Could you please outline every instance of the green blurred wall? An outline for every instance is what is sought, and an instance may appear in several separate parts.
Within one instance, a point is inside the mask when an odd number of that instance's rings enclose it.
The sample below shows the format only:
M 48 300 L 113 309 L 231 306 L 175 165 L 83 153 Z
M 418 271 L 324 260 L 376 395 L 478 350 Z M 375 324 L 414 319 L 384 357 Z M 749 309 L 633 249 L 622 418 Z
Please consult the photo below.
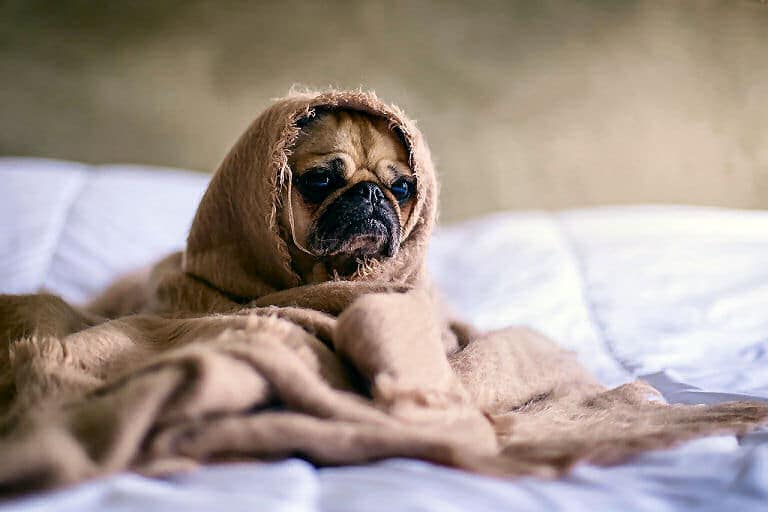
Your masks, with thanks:
M 124 2 L 13 1 L 0 3 L 0 154 L 46 156 L 95 162 L 132 162 L 213 170 L 244 127 L 274 97 L 283 95 L 292 84 L 372 88 L 417 118 L 431 145 L 441 171 L 443 220 L 453 220 L 497 209 L 556 208 L 606 203 L 670 202 L 768 208 L 768 5 L 762 1 L 722 0 L 435 2 L 310 2 L 158 1 Z

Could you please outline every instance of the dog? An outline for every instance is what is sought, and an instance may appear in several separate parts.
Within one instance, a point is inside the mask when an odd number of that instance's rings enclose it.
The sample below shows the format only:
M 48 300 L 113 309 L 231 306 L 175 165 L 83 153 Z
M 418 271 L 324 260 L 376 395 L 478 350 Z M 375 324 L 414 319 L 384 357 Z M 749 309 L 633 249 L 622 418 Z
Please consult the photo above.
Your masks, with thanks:
M 408 163 L 408 153 L 401 136 L 389 126 L 386 120 L 363 112 L 343 110 L 319 110 L 299 124 L 301 130 L 290 156 L 289 163 L 293 175 L 288 205 L 282 210 L 282 225 L 288 240 L 295 242 L 289 247 L 296 271 L 309 283 L 320 282 L 333 277 L 343 278 L 352 275 L 366 264 L 395 256 L 399 249 L 402 229 L 411 213 L 415 199 L 416 178 Z

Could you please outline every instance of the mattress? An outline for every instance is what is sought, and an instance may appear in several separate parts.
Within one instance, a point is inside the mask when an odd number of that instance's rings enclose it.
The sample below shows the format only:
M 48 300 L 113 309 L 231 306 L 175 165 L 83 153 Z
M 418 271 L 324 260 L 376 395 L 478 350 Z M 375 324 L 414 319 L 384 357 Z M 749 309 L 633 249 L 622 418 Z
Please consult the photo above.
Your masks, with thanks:
M 504 212 L 437 229 L 428 257 L 435 281 L 457 314 L 485 329 L 517 324 L 535 327 L 577 353 L 582 362 L 606 384 L 613 385 L 641 377 L 654 384 L 671 403 L 710 403 L 741 398 L 768 399 L 768 212 L 673 206 L 600 207 L 560 212 Z M 164 479 L 150 479 L 127 473 L 0 504 L 0 511 L 67 510 L 186 510 L 345 511 L 654 510 L 768 510 L 768 433 L 764 430 L 740 438 L 722 436 L 693 441 L 673 450 L 647 453 L 617 467 L 578 466 L 571 475 L 551 482 L 529 478 L 511 481 L 479 476 L 412 460 L 394 459 L 361 466 L 318 469 L 298 458 L 280 462 L 214 465 Z M 51 160 L 0 158 L 0 293 L 29 293 L 44 289 L 77 303 L 87 300 L 117 275 L 145 265 L 181 245 L 209 176 L 185 171 L 131 166 L 95 166 Z

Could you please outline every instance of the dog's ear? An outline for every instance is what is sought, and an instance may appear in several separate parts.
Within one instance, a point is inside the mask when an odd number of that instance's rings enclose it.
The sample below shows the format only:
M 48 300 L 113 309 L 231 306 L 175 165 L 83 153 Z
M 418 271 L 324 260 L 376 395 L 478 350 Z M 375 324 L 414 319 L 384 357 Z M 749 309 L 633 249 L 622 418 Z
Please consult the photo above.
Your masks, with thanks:
M 310 111 L 308 114 L 297 119 L 296 123 L 296 127 L 302 130 L 308 126 L 315 118 L 315 111 Z
M 318 106 L 308 111 L 306 115 L 298 118 L 295 123 L 297 128 L 301 130 L 305 129 L 315 121 L 324 115 L 325 115 L 333 111 L 330 107 Z

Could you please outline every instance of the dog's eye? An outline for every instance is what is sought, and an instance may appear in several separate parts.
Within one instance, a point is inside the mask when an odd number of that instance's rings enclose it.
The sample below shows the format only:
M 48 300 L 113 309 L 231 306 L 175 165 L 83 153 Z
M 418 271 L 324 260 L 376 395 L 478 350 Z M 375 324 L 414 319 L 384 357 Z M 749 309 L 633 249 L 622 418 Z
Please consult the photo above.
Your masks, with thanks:
M 390 187 L 391 192 L 395 197 L 399 203 L 402 203 L 409 199 L 412 196 L 414 187 L 412 182 L 404 178 L 400 178 L 393 183 Z
M 304 198 L 311 202 L 321 202 L 334 190 L 343 184 L 343 180 L 337 174 L 333 173 L 326 169 L 318 168 L 316 169 L 311 169 L 300 176 L 296 179 L 296 183 L 300 191 Z
M 303 184 L 307 187 L 318 188 L 325 188 L 329 187 L 331 181 L 330 177 L 326 172 L 321 171 L 319 172 L 312 172 L 302 177 Z

